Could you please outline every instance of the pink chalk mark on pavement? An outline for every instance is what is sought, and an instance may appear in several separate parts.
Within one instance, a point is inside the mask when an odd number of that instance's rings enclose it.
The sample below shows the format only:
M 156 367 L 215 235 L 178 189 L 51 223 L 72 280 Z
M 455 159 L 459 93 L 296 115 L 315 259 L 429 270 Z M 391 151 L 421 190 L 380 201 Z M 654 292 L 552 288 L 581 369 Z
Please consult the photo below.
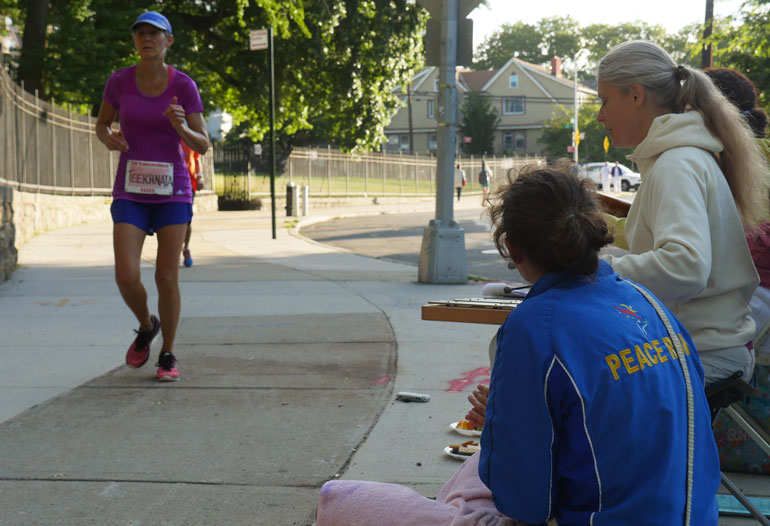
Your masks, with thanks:
M 450 386 L 447 392 L 461 392 L 469 385 L 481 383 L 482 384 L 489 384 L 491 371 L 489 367 L 481 367 L 470 371 L 462 373 L 461 378 L 450 380 L 449 384 Z M 476 379 L 480 377 L 486 377 L 479 380 Z
M 387 383 L 391 380 L 391 376 L 381 376 L 371 383 L 371 385 L 382 385 Z

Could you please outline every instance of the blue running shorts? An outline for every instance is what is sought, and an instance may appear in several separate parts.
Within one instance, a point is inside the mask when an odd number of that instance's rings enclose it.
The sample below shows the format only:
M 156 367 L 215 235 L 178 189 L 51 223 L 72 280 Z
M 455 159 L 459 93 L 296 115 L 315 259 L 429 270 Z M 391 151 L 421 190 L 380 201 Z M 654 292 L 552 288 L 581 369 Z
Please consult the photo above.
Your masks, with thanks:
M 156 231 L 168 225 L 187 224 L 193 219 L 192 204 L 179 202 L 161 203 L 141 203 L 123 199 L 117 199 L 112 202 L 110 210 L 112 215 L 113 223 L 129 223 L 144 231 L 149 235 L 153 235 Z

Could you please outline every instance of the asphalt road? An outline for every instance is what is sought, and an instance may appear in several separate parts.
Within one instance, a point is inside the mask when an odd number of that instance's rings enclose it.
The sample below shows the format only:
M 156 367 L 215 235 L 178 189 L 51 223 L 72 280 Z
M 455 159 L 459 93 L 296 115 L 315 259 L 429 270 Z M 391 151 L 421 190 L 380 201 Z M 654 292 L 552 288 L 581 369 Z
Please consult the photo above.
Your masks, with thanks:
M 315 223 L 302 228 L 301 233 L 315 241 L 345 249 L 351 252 L 371 257 L 397 261 L 417 266 L 419 259 L 423 232 L 434 215 L 432 211 L 423 213 L 391 214 L 338 218 L 323 222 Z M 486 281 L 501 281 L 526 284 L 517 271 L 509 269 L 497 251 L 492 240 L 489 218 L 481 208 L 473 210 L 456 210 L 454 216 L 465 233 L 466 257 L 467 273 Z M 613 252 L 622 253 L 620 249 L 610 248 Z

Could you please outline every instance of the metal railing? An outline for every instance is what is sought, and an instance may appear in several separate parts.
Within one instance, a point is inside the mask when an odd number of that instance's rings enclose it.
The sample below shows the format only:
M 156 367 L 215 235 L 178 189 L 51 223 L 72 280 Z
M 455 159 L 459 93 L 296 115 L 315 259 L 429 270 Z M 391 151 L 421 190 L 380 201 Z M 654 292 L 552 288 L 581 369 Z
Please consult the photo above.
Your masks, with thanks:
M 285 171 L 276 178 L 276 191 L 280 193 L 289 182 L 308 187 L 310 195 L 314 197 L 425 196 L 436 194 L 436 158 L 430 155 L 385 153 L 349 154 L 328 147 L 323 149 L 303 148 L 294 148 L 285 164 Z M 256 174 L 252 171 L 249 175 L 217 174 L 215 181 L 215 191 L 220 194 L 235 194 L 263 197 L 269 195 L 269 176 L 263 173 Z M 530 164 L 543 164 L 545 160 L 539 157 L 487 157 L 485 161 L 494 174 L 492 186 L 502 183 L 509 169 L 517 169 Z M 470 193 L 480 192 L 478 177 L 481 167 L 481 158 L 466 157 L 457 159 L 466 173 L 467 183 L 463 192 Z
M 70 106 L 64 109 L 55 106 L 55 101 L 48 102 L 40 99 L 37 93 L 30 94 L 12 80 L 4 64 L 0 63 L 0 184 L 6 184 L 23 191 L 68 195 L 107 195 L 111 193 L 119 156 L 117 152 L 110 151 L 100 143 L 95 134 L 95 119 L 89 115 L 74 114 Z M 210 182 L 213 171 L 211 160 L 203 156 L 204 179 Z

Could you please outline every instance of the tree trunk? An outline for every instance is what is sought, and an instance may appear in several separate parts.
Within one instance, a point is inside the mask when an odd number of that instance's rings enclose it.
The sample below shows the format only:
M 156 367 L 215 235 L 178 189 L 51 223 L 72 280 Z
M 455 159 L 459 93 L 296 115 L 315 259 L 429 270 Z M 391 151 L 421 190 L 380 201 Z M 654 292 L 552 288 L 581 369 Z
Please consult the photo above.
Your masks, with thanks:
M 27 0 L 27 5 L 19 70 L 19 80 L 24 82 L 24 88 L 32 94 L 38 88 L 42 96 L 42 80 L 44 56 L 46 44 L 47 21 L 49 12 L 49 0 Z
M 703 35 L 703 40 L 705 41 L 709 39 L 713 32 L 713 22 L 714 0 L 706 0 L 706 11 Z M 711 42 L 704 42 L 702 53 L 701 68 L 705 69 L 713 66 L 712 47 Z

